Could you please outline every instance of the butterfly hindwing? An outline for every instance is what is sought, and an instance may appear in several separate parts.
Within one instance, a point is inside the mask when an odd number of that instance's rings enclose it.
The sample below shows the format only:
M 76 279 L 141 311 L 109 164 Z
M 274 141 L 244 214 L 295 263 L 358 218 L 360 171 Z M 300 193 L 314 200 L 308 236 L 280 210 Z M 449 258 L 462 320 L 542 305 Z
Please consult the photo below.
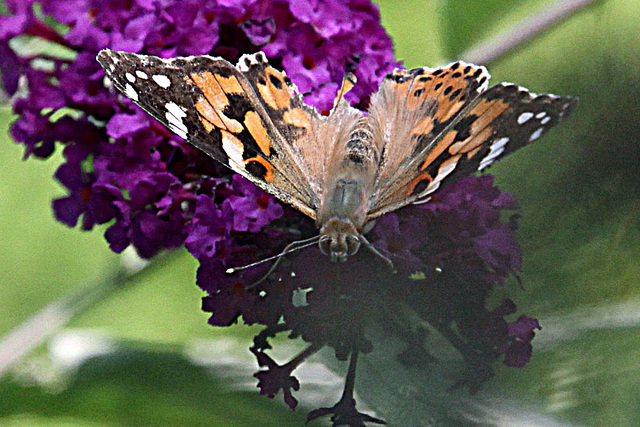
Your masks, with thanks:
M 325 188 L 332 154 L 351 128 L 354 121 L 362 117 L 362 112 L 353 108 L 341 97 L 337 98 L 335 107 L 329 116 L 321 116 L 315 108 L 305 104 L 302 96 L 284 71 L 280 71 L 269 65 L 262 53 L 241 56 L 237 67 L 242 71 L 254 88 L 256 95 L 274 126 L 287 142 L 288 154 L 296 159 L 296 163 L 300 165 L 305 179 L 310 185 L 312 193 L 317 196 L 316 203 L 319 203 Z
M 377 203 L 381 202 L 394 192 L 396 182 L 404 172 L 408 163 L 425 149 L 456 117 L 457 113 L 487 87 L 489 75 L 484 67 L 458 61 L 442 68 L 419 68 L 411 70 L 395 70 L 385 77 L 378 92 L 373 96 L 369 113 L 373 123 L 374 132 L 383 152 L 372 202 Z
M 115 86 L 134 102 L 175 133 L 223 164 L 250 180 L 266 191 L 315 219 L 317 199 L 305 177 L 304 168 L 290 152 L 290 146 L 274 125 L 255 91 L 255 87 L 243 72 L 225 60 L 206 56 L 167 59 L 107 50 L 98 54 L 98 60 Z M 259 62 L 266 62 L 266 58 L 261 57 Z
M 470 84 L 467 90 L 461 89 L 460 93 L 468 94 L 469 98 L 458 101 L 460 108 L 447 109 L 449 113 L 439 113 L 439 102 L 435 112 L 430 105 L 427 118 L 415 119 L 408 127 L 412 129 L 409 148 L 412 152 L 396 169 L 393 179 L 375 195 L 368 217 L 372 219 L 416 201 L 423 199 L 443 186 L 484 169 L 498 159 L 535 140 L 569 114 L 577 102 L 577 98 L 556 96 L 549 94 L 536 95 L 521 87 L 503 82 L 483 92 L 486 81 L 483 75 L 483 80 L 462 79 Z M 456 87 L 448 81 L 457 73 L 448 73 L 449 79 L 445 78 L 441 87 Z M 445 122 L 435 118 L 439 115 L 446 118 Z M 448 91 L 453 95 L 460 87 Z M 376 108 L 389 109 L 384 105 Z M 414 102 L 408 97 L 406 103 Z M 420 124 L 426 120 L 427 126 Z M 406 144 L 400 140 L 399 145 Z M 445 71 L 437 73 L 443 75 Z M 394 86 L 392 81 L 388 85 Z

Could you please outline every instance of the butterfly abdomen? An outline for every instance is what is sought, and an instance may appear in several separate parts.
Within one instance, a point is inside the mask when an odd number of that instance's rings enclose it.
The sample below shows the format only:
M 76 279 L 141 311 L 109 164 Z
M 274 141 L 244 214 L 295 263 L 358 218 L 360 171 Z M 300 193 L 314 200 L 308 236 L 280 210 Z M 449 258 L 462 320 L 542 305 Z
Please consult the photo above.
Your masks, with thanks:
M 366 169 L 367 168 L 377 167 L 379 159 L 379 154 L 376 146 L 372 143 L 373 136 L 369 120 L 365 117 L 358 121 L 356 126 L 349 135 L 342 161 L 346 168 Z
M 345 134 L 342 141 L 335 141 L 334 152 L 329 166 L 325 188 L 325 193 L 318 211 L 318 223 L 320 227 L 332 218 L 347 220 L 360 230 L 365 222 L 367 207 L 367 201 L 371 191 L 372 181 L 378 166 L 379 156 L 377 148 L 373 142 L 373 136 L 369 121 L 366 117 L 357 121 L 351 130 Z

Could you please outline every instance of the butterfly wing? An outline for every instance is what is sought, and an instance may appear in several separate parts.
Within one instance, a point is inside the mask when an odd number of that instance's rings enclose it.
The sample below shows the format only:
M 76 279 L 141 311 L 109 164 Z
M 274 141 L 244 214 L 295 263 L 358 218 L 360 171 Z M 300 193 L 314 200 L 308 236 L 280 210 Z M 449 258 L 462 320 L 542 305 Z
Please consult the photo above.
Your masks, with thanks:
M 252 55 L 245 55 L 238 61 L 238 68 L 243 71 L 249 81 L 253 85 L 256 94 L 274 126 L 288 143 L 289 153 L 301 167 L 304 177 L 308 182 L 319 204 L 327 188 L 327 180 L 334 152 L 348 139 L 348 134 L 355 122 L 363 116 L 362 112 L 351 107 L 343 97 L 353 86 L 355 77 L 346 77 L 336 97 L 333 108 L 328 116 L 319 115 L 315 108 L 305 104 L 302 96 L 283 71 L 277 70 L 268 64 L 263 54 L 260 52 Z
M 457 62 L 440 69 L 420 69 L 408 71 L 397 71 L 387 76 L 379 92 L 372 101 L 371 114 L 378 133 L 392 143 L 385 143 L 385 154 L 381 165 L 378 189 L 371 199 L 368 219 L 372 219 L 411 203 L 421 200 L 441 187 L 489 166 L 496 160 L 513 151 L 536 140 L 570 113 L 577 103 L 577 98 L 556 96 L 549 94 L 536 95 L 521 87 L 506 82 L 485 90 L 489 77 L 484 67 Z M 379 112 L 386 110 L 405 115 L 407 123 L 399 127 L 392 115 L 390 120 Z
M 292 145 L 287 138 L 297 138 L 297 131 L 285 126 L 314 129 L 319 127 L 320 116 L 314 110 L 300 107 L 297 91 L 281 73 L 269 75 L 267 81 L 260 80 L 269 68 L 263 53 L 243 57 L 238 69 L 224 59 L 202 56 L 167 59 L 108 50 L 102 50 L 98 56 L 98 60 L 115 86 L 134 102 L 175 133 L 210 156 L 286 203 L 315 219 L 318 197 L 307 179 L 306 163 L 292 149 Z M 262 73 L 256 72 L 259 63 Z M 297 108 L 296 113 L 286 113 Z

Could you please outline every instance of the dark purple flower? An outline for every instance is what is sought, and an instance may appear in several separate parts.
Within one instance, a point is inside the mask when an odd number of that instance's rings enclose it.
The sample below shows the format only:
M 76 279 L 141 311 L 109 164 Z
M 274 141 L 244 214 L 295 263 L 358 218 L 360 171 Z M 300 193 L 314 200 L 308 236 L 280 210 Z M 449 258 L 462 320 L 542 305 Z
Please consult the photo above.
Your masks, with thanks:
M 151 119 L 146 113 L 139 109 L 135 109 L 134 111 L 125 113 L 118 113 L 113 115 L 106 125 L 106 131 L 108 135 L 115 139 L 131 136 L 137 132 L 146 128 L 149 127 Z
M 505 351 L 505 355 L 504 364 L 511 367 L 524 367 L 530 360 L 532 352 L 532 347 L 531 342 L 535 335 L 535 329 L 541 330 L 541 327 L 536 319 L 521 315 L 516 322 L 508 323 L 508 334 L 511 341 Z
M 278 365 L 275 361 L 263 352 L 257 350 L 254 346 L 249 349 L 257 358 L 259 366 L 269 368 L 258 372 L 254 376 L 259 380 L 258 385 L 260 389 L 260 394 L 273 398 L 281 389 L 284 395 L 284 400 L 291 409 L 295 409 L 298 403 L 297 399 L 294 398 L 291 391 L 300 389 L 300 384 L 296 377 L 292 376 L 291 372 L 298 366 L 293 364 L 289 364 L 282 366 Z
M 8 95 L 13 95 L 18 89 L 19 78 L 25 71 L 21 65 L 18 57 L 12 49 L 11 49 L 7 43 L 0 43 L 0 77 L 3 88 Z
M 273 18 L 269 17 L 264 19 L 261 21 L 257 21 L 252 19 L 248 19 L 241 23 L 240 27 L 244 32 L 251 42 L 253 44 L 257 46 L 262 46 L 268 43 L 276 32 L 276 27 Z
M 233 212 L 233 230 L 238 231 L 256 233 L 276 219 L 282 216 L 283 210 L 282 206 L 271 196 L 265 193 L 248 181 L 237 175 L 232 178 L 232 185 L 234 189 L 238 194 L 229 196 L 227 200 L 230 202 Z
M 193 256 L 197 258 L 213 258 L 216 254 L 220 252 L 226 240 L 230 239 L 234 221 L 232 207 L 227 199 L 220 206 L 216 206 L 211 197 L 204 195 L 199 195 L 197 199 L 194 217 L 193 217 L 189 234 L 185 242 L 186 247 Z

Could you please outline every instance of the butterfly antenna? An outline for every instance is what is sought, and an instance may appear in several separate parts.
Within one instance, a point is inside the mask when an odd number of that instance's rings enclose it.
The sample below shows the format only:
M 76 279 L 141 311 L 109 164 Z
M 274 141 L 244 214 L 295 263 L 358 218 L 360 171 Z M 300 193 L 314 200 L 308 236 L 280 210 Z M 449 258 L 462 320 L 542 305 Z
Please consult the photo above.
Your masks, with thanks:
M 391 269 L 393 274 L 397 273 L 397 271 L 391 259 L 384 255 L 377 249 L 362 235 L 359 236 L 359 237 L 362 244 L 363 244 L 373 253 L 380 258 L 385 261 L 385 262 L 390 268 Z
M 281 260 L 283 256 L 293 252 L 315 244 L 319 240 L 320 236 L 319 235 L 307 239 L 295 241 L 287 245 L 281 253 L 244 266 L 229 268 L 224 272 L 230 274 L 276 259 L 276 261 L 269 270 L 266 275 L 257 282 L 252 285 L 253 286 L 265 280 L 267 276 L 273 272 Z
M 286 246 L 284 250 L 279 254 L 275 256 L 277 258 L 273 265 L 269 269 L 261 278 L 246 288 L 246 290 L 252 289 L 267 279 L 273 272 L 277 267 L 286 254 L 308 247 L 317 243 L 321 236 L 314 236 L 314 237 L 307 239 L 299 241 L 293 242 Z M 268 259 L 272 259 L 275 257 L 271 257 Z

